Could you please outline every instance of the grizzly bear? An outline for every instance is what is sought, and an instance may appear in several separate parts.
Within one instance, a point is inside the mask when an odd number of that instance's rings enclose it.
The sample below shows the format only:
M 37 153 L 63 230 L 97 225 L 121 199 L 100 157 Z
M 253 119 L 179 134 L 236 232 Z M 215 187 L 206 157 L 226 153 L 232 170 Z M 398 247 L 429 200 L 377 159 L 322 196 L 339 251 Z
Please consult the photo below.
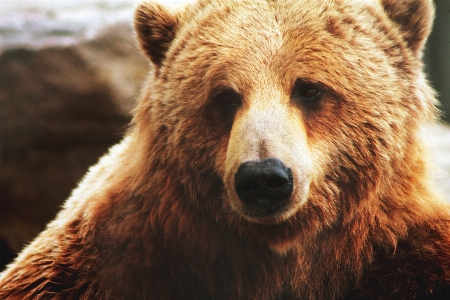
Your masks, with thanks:
M 140 46 L 153 64 L 152 73 L 139 99 L 132 124 L 125 138 L 93 167 L 67 201 L 55 220 L 32 242 L 2 274 L 0 280 L 0 299 L 361 299 L 450 299 L 450 207 L 441 200 L 430 183 L 426 151 L 418 133 L 422 124 L 432 121 L 436 115 L 434 94 L 425 79 L 421 57 L 424 43 L 431 29 L 434 12 L 432 2 L 425 0 L 202 0 L 175 11 L 153 2 L 142 2 L 135 11 L 135 28 Z

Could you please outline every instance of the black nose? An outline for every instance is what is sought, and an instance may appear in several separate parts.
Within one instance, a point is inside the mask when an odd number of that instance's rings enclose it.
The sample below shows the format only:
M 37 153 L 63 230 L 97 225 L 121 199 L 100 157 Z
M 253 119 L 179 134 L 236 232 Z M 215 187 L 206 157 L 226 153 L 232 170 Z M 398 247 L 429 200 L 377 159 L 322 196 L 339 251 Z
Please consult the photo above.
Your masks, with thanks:
M 247 204 L 269 207 L 278 202 L 285 200 L 291 195 L 293 188 L 293 179 L 291 170 L 284 165 L 281 161 L 277 159 L 270 158 L 260 161 L 254 161 L 246 162 L 240 165 L 235 176 L 235 185 L 237 193 L 241 200 Z

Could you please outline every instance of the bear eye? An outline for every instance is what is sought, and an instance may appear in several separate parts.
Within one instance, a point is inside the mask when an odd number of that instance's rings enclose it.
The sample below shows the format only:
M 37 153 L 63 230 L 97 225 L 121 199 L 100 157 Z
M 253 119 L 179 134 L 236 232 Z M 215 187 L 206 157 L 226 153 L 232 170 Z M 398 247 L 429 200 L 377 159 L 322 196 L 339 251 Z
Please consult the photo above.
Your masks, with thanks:
M 207 109 L 207 114 L 215 120 L 219 120 L 225 123 L 225 127 L 221 125 L 222 128 L 231 129 L 236 114 L 238 110 L 242 104 L 242 96 L 237 92 L 235 90 L 228 87 L 220 87 L 212 92 L 210 104 Z
M 219 101 L 222 105 L 227 106 L 230 108 L 234 108 L 235 109 L 239 107 L 242 103 L 241 98 L 238 93 L 231 89 L 227 88 L 217 91 L 214 97 L 215 101 Z
M 307 99 L 311 99 L 311 100 L 315 98 L 319 94 L 319 90 L 317 88 L 310 86 L 312 87 L 308 87 L 302 91 L 303 95 L 303 98 Z
M 236 109 L 240 107 L 242 103 L 240 95 L 235 91 L 229 88 L 223 88 L 215 92 L 213 97 L 215 101 L 215 102 L 220 103 L 218 104 L 224 108 L 232 109 Z
M 295 84 L 292 94 L 292 98 L 297 101 L 299 101 L 303 103 L 310 103 L 315 102 L 320 99 L 323 93 L 320 87 L 316 84 L 310 83 L 300 79 L 298 79 Z

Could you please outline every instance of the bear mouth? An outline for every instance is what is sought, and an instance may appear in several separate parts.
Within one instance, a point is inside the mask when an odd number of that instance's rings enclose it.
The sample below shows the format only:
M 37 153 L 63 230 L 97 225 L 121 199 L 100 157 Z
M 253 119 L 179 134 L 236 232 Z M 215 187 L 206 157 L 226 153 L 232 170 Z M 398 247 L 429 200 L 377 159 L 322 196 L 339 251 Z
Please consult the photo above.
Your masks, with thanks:
M 289 216 L 293 214 L 291 205 L 285 204 L 281 205 L 266 207 L 247 207 L 243 209 L 242 213 L 244 218 L 252 222 L 267 224 L 274 224 L 286 220 Z

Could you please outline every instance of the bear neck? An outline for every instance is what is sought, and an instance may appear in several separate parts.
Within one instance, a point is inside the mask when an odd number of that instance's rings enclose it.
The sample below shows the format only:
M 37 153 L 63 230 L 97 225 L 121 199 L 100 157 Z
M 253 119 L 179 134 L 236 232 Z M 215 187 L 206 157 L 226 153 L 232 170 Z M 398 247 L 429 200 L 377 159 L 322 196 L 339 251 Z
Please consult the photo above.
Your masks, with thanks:
M 299 298 L 322 299 L 338 298 L 344 294 L 347 288 L 358 283 L 363 274 L 378 257 L 393 255 L 399 242 L 409 234 L 407 228 L 413 231 L 418 225 L 413 220 L 431 221 L 444 214 L 438 206 L 431 204 L 435 194 L 429 190 L 423 151 L 416 141 L 411 140 L 408 150 L 399 160 L 393 161 L 388 179 L 384 178 L 383 190 L 371 190 L 350 209 L 353 213 L 339 218 L 324 227 L 316 227 L 314 235 L 310 232 L 291 236 L 285 232 L 290 239 L 288 247 L 277 248 L 264 241 L 264 233 L 257 239 L 253 233 L 260 233 L 262 229 L 246 229 L 247 221 L 234 221 L 235 216 L 223 216 L 223 185 L 218 176 L 203 177 L 202 185 L 195 181 L 180 180 L 179 169 L 169 163 L 156 159 L 152 154 L 156 141 L 151 139 L 141 140 L 137 134 L 133 142 L 135 167 L 131 167 L 134 176 L 125 178 L 129 191 L 123 196 L 134 202 L 139 198 L 141 216 L 148 219 L 146 224 L 148 248 L 179 249 L 174 252 L 166 252 L 163 257 L 179 256 L 178 267 L 189 269 L 199 282 L 205 282 L 205 289 L 225 294 L 240 291 L 257 298 L 265 292 L 277 290 L 281 293 L 296 294 Z M 213 275 L 210 270 L 222 270 Z M 282 278 L 271 282 L 270 278 Z M 291 270 L 289 274 L 283 273 L 287 269 Z M 305 220 L 302 224 L 307 224 L 311 220 Z M 229 294 L 230 298 L 240 296 Z M 198 233 L 192 238 L 192 232 Z

